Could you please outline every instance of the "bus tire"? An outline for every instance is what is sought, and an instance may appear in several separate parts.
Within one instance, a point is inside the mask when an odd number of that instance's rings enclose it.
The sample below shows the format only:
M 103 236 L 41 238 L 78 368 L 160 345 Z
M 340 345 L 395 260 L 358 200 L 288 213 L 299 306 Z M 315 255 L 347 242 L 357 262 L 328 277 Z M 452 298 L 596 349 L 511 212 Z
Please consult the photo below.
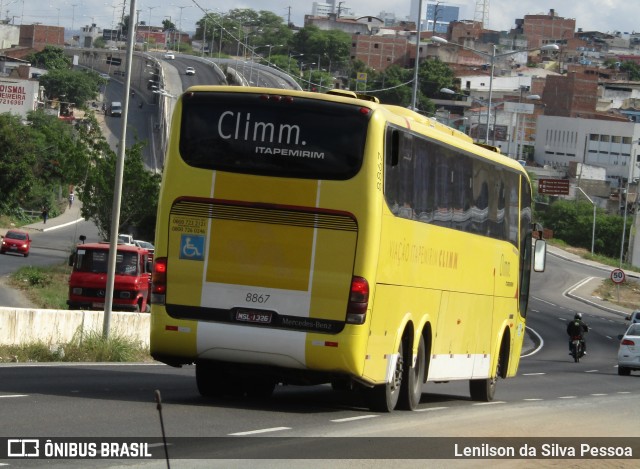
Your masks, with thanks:
M 257 399 L 265 399 L 270 397 L 275 389 L 277 383 L 275 379 L 267 377 L 262 377 L 249 380 L 245 385 L 247 397 Z
M 403 341 L 401 340 L 398 347 L 398 356 L 394 373 L 391 382 L 375 386 L 368 390 L 368 394 L 369 406 L 372 411 L 383 412 L 392 412 L 397 406 L 401 391 L 404 372 L 404 364 Z
M 483 379 L 470 380 L 469 385 L 471 399 L 475 401 L 489 402 L 494 399 L 498 378 L 501 376 L 501 354 L 499 354 L 495 372 L 493 376 Z
M 425 349 L 425 343 L 422 334 L 419 339 L 418 346 L 417 359 L 414 367 L 410 366 L 412 361 L 406 360 L 406 364 L 404 372 L 404 376 L 402 382 L 402 386 L 399 398 L 398 407 L 405 410 L 414 410 L 419 405 L 422 395 L 422 385 L 424 382 L 426 366 Z
M 195 371 L 196 378 L 196 382 L 199 393 L 204 397 L 218 397 L 222 395 L 222 388 L 216 380 L 217 375 L 216 371 L 216 367 L 209 363 L 199 362 L 195 364 L 196 373 Z
M 618 375 L 623 376 L 629 376 L 631 372 L 631 369 L 626 367 L 620 366 L 618 366 Z

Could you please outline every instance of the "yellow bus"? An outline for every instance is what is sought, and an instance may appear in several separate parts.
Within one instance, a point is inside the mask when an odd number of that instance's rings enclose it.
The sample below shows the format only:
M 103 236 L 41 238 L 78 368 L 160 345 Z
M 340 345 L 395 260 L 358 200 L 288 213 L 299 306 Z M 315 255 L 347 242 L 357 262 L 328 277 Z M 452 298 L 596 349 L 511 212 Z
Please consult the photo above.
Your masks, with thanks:
M 404 108 L 380 104 L 377 99 L 337 90 L 324 94 L 266 88 L 194 86 L 177 100 L 163 175 L 156 230 L 151 321 L 151 355 L 172 367 L 195 363 L 197 388 L 203 396 L 244 395 L 269 397 L 277 384 L 331 384 L 336 388 L 362 389 L 372 410 L 416 409 L 425 383 L 468 379 L 473 400 L 492 400 L 497 379 L 516 375 L 523 341 L 531 271 L 544 269 L 544 242 L 532 245 L 531 183 L 521 164 L 473 143 L 466 135 Z

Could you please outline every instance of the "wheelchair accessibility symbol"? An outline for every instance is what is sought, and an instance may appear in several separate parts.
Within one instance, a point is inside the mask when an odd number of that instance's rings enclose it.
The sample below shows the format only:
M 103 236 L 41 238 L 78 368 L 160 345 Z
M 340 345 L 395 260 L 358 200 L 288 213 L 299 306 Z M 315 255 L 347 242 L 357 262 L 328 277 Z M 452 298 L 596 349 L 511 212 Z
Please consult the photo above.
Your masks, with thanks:
M 205 237 L 196 235 L 186 235 L 181 235 L 180 250 L 180 259 L 193 260 L 197 260 L 202 261 L 204 258 L 204 251 Z

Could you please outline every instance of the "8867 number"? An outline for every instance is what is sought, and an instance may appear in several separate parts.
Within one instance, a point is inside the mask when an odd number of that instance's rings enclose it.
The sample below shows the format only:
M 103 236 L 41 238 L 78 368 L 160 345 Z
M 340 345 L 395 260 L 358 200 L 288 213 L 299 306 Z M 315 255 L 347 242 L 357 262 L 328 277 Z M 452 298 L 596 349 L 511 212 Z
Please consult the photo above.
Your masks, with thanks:
M 246 302 L 251 303 L 256 303 L 261 304 L 265 303 L 269 300 L 270 296 L 270 295 L 266 294 L 252 293 L 247 293 L 245 300 Z

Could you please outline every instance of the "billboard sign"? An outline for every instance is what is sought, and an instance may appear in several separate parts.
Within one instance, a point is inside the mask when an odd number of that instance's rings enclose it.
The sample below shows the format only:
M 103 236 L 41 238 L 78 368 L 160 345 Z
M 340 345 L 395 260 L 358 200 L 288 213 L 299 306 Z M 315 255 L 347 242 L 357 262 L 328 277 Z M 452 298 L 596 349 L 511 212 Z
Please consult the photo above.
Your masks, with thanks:
M 569 179 L 538 179 L 538 194 L 557 195 L 569 195 Z
M 11 79 L 2 77 L 0 80 L 0 113 L 10 113 L 18 115 L 22 117 L 26 117 L 28 112 L 36 110 L 39 86 L 39 82 L 35 80 Z

